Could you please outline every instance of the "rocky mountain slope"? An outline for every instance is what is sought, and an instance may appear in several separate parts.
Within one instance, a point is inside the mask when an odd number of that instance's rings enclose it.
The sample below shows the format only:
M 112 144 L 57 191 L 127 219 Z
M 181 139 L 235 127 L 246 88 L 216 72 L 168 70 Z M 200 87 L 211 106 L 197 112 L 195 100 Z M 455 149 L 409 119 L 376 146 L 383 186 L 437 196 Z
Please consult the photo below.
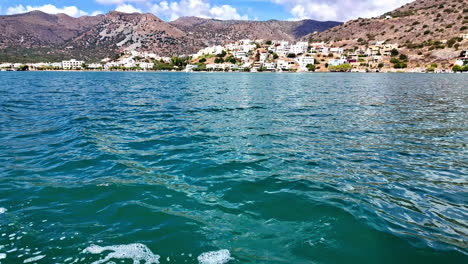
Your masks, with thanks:
M 417 61 L 445 61 L 458 55 L 461 49 L 468 49 L 465 38 L 468 37 L 468 0 L 417 0 L 377 18 L 351 20 L 341 25 L 325 31 L 309 35 L 304 38 L 313 41 L 321 41 L 334 42 L 335 46 L 350 47 L 372 44 L 378 41 L 385 41 L 389 43 L 397 43 L 410 55 Z
M 57 60 L 74 57 L 89 60 L 97 60 L 106 57 L 112 57 L 127 49 L 152 52 L 164 56 L 189 54 L 209 45 L 218 44 L 223 44 L 227 42 L 246 38 L 259 39 L 275 39 L 296 40 L 312 32 L 321 31 L 340 24 L 339 22 L 320 22 L 309 20 L 295 22 L 281 21 L 265 21 L 261 22 L 245 21 L 224 21 L 191 17 L 180 19 L 171 23 L 166 22 L 151 14 L 128 14 L 113 11 L 107 14 L 90 17 L 73 18 L 64 14 L 52 15 L 37 11 L 29 13 L 9 16 L 0 16 L 0 61 L 32 62 L 37 61 Z
M 270 39 L 294 41 L 308 34 L 325 30 L 341 24 L 342 23 L 332 21 L 320 22 L 312 20 L 290 21 L 280 21 L 276 20 L 262 21 L 252 21 L 230 20 L 227 21 L 194 17 L 183 17 L 170 23 L 197 39 L 203 40 L 206 45 L 214 45 L 223 44 L 229 41 L 244 39 Z
M 69 40 L 80 35 L 83 32 L 90 29 L 98 24 L 102 20 L 103 16 L 73 18 L 63 14 L 55 15 L 51 15 L 38 11 L 34 11 L 29 13 L 9 16 L 0 16 L 0 48 L 5 48 L 11 46 L 21 46 L 26 48 L 30 48 L 51 45 L 63 44 Z

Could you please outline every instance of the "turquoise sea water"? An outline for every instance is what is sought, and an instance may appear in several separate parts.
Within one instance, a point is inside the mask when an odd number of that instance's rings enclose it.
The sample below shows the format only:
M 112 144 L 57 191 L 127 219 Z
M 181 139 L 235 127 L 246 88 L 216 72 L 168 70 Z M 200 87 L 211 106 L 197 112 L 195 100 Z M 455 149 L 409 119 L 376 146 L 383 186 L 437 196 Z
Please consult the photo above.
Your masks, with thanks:
M 254 74 L 116 73 L 8 73 L 0 73 L 0 263 L 141 263 L 310 263 L 468 263 L 468 204 L 468 75 L 393 74 Z

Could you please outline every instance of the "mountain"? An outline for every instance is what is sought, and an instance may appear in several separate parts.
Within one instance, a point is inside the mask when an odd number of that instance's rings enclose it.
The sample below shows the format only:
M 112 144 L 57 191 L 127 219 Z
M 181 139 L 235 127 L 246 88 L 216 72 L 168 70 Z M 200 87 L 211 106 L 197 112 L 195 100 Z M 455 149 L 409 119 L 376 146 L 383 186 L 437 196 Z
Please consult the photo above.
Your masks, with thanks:
M 7 16 L 0 16 L 0 61 L 9 61 L 26 62 L 59 60 L 72 57 L 92 61 L 115 56 L 127 49 L 152 52 L 164 56 L 191 54 L 206 46 L 217 44 L 225 44 L 226 42 L 248 38 L 255 39 L 272 39 L 297 40 L 312 32 L 325 30 L 342 23 L 336 22 L 319 22 L 311 20 L 306 20 L 293 22 L 285 21 L 226 21 L 193 17 L 184 17 L 170 23 L 164 21 L 151 14 L 142 14 L 136 13 L 130 14 L 113 11 L 105 15 L 91 16 L 75 18 L 63 14 L 53 15 L 37 11 L 27 13 Z
M 189 36 L 184 32 L 168 23 L 165 22 L 152 14 L 143 14 L 135 13 L 131 14 L 116 12 L 114 11 L 104 16 L 100 23 L 76 37 L 67 42 L 66 45 L 80 50 L 84 53 L 92 52 L 93 55 L 100 58 L 115 55 L 125 49 L 152 52 L 163 55 L 182 54 L 194 52 L 203 46 L 202 42 Z
M 169 23 L 180 29 L 197 39 L 203 40 L 206 45 L 215 45 L 224 44 L 229 41 L 244 39 L 287 40 L 294 41 L 311 33 L 325 30 L 341 24 L 340 22 L 329 21 L 321 22 L 312 20 L 290 21 L 280 21 L 276 20 L 262 21 L 226 20 L 207 19 L 195 17 L 183 17 Z
M 417 61 L 446 61 L 457 56 L 461 49 L 467 49 L 466 42 L 461 40 L 468 35 L 468 0 L 417 0 L 379 17 L 367 19 L 361 18 L 349 21 L 339 26 L 317 33 L 308 35 L 304 38 L 313 41 L 333 41 L 336 46 L 349 47 L 372 44 L 378 41 L 385 41 L 389 43 L 397 43 L 410 55 Z
M 55 15 L 51 15 L 38 11 L 34 11 L 26 14 L 7 16 L 0 16 L 0 48 L 20 45 L 26 48 L 37 47 L 51 45 L 62 44 L 83 32 L 90 29 L 95 26 L 101 21 L 103 16 L 73 18 L 63 14 Z

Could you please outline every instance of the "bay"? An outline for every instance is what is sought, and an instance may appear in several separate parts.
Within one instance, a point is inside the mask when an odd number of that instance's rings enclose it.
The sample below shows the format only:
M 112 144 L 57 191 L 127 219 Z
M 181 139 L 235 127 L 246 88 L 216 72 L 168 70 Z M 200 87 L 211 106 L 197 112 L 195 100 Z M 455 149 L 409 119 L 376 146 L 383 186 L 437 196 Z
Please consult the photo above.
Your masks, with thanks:
M 401 74 L 142 73 L 67 72 L 0 72 L 0 263 L 112 263 L 159 262 L 164 263 L 467 263 L 468 109 L 468 75 Z

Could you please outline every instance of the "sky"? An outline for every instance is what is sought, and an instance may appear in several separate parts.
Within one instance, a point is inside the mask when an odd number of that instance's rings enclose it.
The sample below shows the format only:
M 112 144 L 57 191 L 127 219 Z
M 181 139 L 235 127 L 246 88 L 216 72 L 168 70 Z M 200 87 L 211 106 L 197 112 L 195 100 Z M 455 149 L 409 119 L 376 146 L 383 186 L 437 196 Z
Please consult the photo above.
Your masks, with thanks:
M 166 21 L 172 21 L 182 16 L 195 16 L 207 18 L 253 20 L 289 20 L 312 19 L 323 21 L 345 21 L 359 17 L 368 18 L 381 15 L 412 1 L 413 0 L 0 0 L 0 15 L 8 15 L 38 10 L 53 14 L 63 13 L 76 17 L 87 15 L 103 14 L 113 10 L 129 13 L 137 12 L 144 13 L 152 13 Z

